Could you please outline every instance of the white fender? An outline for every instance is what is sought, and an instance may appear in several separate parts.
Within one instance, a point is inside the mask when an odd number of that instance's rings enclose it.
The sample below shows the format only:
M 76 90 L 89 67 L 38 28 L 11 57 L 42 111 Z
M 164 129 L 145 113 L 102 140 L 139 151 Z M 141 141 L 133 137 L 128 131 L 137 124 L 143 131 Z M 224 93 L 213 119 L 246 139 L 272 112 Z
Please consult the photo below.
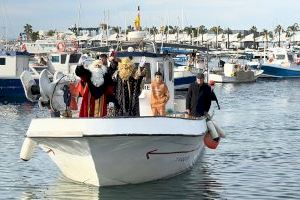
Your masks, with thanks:
M 38 95 L 33 95 L 31 91 L 31 87 L 34 85 L 37 85 L 30 72 L 26 71 L 23 71 L 21 75 L 20 74 L 20 78 L 25 94 L 26 98 L 30 101 L 32 102 L 36 102 L 38 99 Z
M 212 139 L 214 139 L 219 137 L 218 133 L 212 121 L 210 120 L 208 120 L 207 123 L 207 127 L 211 135 Z
M 212 124 L 213 123 L 216 130 L 218 134 L 221 138 L 225 138 L 226 137 L 224 131 L 217 125 L 215 121 L 212 120 Z
M 33 153 L 36 146 L 36 142 L 34 141 L 30 138 L 26 137 L 23 143 L 20 154 L 20 158 L 25 161 L 27 161 L 31 159 Z

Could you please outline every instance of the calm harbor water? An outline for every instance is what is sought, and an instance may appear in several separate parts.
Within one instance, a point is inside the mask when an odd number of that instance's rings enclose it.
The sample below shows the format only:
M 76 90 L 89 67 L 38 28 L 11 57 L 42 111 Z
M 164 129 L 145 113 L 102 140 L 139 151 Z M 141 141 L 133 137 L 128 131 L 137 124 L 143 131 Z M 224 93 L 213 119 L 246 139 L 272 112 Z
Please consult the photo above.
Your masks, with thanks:
M 247 84 L 217 84 L 215 90 L 221 105 L 221 110 L 216 110 L 215 119 L 227 134 L 227 138 L 222 140 L 217 150 L 206 149 L 199 162 L 189 172 L 170 179 L 135 185 L 99 188 L 71 182 L 63 177 L 55 165 L 41 149 L 36 150 L 31 160 L 27 162 L 19 160 L 19 153 L 26 130 L 32 118 L 47 116 L 48 112 L 40 111 L 36 105 L 28 104 L 17 104 L 0 105 L 0 126 L 1 130 L 0 139 L 0 199 L 123 199 L 250 199 L 300 199 L 300 161 L 299 157 L 300 147 L 299 143 L 300 137 L 300 80 L 259 80 L 255 83 Z

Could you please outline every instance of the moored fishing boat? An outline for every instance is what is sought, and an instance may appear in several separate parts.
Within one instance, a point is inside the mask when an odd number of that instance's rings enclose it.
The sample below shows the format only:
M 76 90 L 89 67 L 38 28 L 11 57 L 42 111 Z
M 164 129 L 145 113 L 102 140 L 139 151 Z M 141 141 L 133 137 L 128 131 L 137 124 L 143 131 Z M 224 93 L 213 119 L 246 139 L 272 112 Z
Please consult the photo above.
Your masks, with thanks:
M 23 71 L 31 71 L 32 74 L 33 72 L 29 66 L 29 54 L 24 52 L 12 51 L 0 51 L 0 101 L 3 102 L 11 102 L 9 101 L 17 102 L 24 101 L 26 100 L 25 95 L 22 84 L 20 78 L 20 76 Z M 38 78 L 38 74 L 34 74 L 35 78 L 37 79 Z
M 260 68 L 264 71 L 263 75 L 264 77 L 283 78 L 300 78 L 300 62 L 299 55 L 290 53 L 285 49 L 283 48 L 275 48 L 270 51 L 270 55 L 268 56 L 268 60 L 261 65 Z

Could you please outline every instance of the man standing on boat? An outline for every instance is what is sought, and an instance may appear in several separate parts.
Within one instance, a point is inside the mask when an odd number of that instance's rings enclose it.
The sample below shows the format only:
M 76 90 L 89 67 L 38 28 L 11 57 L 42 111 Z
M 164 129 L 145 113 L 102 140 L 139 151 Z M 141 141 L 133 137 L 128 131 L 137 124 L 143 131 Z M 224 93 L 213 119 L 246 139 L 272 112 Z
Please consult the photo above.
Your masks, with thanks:
M 188 92 L 186 98 L 186 113 L 187 113 L 189 117 L 199 117 L 203 116 L 208 113 L 209 110 L 211 105 L 212 95 L 211 87 L 208 84 L 204 83 L 204 75 L 203 73 L 199 73 L 196 77 L 196 81 L 189 86 Z

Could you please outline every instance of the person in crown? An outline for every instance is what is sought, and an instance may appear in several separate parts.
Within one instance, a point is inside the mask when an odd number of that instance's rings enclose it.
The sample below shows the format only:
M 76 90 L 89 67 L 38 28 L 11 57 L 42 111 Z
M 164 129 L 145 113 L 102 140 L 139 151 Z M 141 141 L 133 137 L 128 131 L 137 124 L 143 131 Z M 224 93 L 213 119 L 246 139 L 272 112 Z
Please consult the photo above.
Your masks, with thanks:
M 145 75 L 145 69 L 143 69 L 142 65 L 137 68 L 135 68 L 135 66 L 131 59 L 127 58 L 123 58 L 119 64 L 118 65 L 118 69 L 115 74 L 115 79 L 117 83 L 116 85 L 116 89 L 117 109 L 117 115 L 122 116 L 139 116 L 139 100 L 138 98 L 141 93 L 141 88 L 142 80 Z

